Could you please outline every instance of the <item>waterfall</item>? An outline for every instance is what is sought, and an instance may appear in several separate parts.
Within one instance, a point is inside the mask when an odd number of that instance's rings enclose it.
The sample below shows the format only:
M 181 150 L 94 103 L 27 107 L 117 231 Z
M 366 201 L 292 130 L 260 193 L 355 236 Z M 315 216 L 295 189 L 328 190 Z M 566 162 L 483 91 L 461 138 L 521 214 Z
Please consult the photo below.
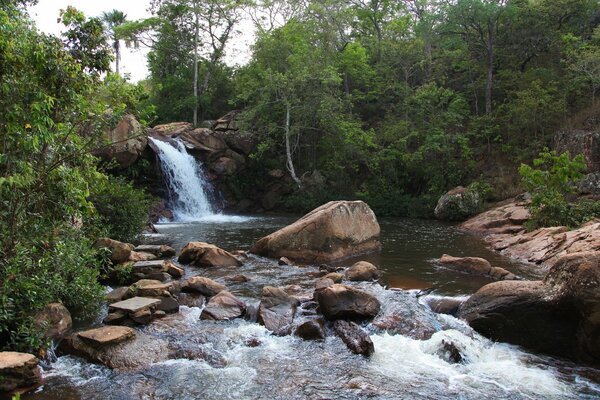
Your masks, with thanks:
M 187 152 L 182 142 L 175 138 L 173 144 L 163 141 L 149 138 L 157 148 L 161 167 L 168 189 L 170 205 L 176 220 L 183 221 L 206 219 L 216 215 L 210 203 L 210 194 L 212 189 L 204 174 L 201 164 Z

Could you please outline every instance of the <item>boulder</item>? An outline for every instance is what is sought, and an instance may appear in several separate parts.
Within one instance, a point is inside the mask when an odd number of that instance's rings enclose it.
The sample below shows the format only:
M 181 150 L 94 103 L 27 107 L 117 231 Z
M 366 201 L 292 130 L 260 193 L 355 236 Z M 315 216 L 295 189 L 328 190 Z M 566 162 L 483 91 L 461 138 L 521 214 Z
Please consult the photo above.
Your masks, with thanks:
M 231 158 L 227 157 L 221 157 L 210 165 L 210 169 L 218 175 L 224 175 L 229 176 L 234 174 L 237 170 L 237 164 L 235 160 Z
M 193 129 L 193 124 L 186 122 L 174 122 L 172 123 L 158 125 L 151 129 L 149 133 L 150 136 L 175 137 L 176 137 L 185 132 Z
M 267 286 L 263 288 L 261 295 L 261 301 L 258 310 L 258 322 L 265 326 L 267 329 L 276 334 L 287 334 L 290 327 L 293 321 L 299 301 L 295 298 L 289 295 L 283 289 Z
M 122 300 L 128 296 L 130 292 L 129 291 L 129 287 L 124 286 L 126 287 L 123 287 L 117 288 L 108 293 L 105 297 L 106 300 L 109 304 L 117 302 Z
M 182 250 L 178 259 L 180 263 L 194 265 L 202 267 L 213 267 L 217 266 L 228 267 L 237 267 L 242 265 L 242 262 L 237 259 L 234 255 L 214 245 L 202 242 L 189 242 Z
M 227 291 L 223 290 L 213 297 L 210 300 L 203 310 L 200 318 L 204 320 L 213 320 L 217 321 L 233 319 L 243 316 L 246 308 L 245 303 L 234 296 L 234 295 Z
M 360 254 L 380 250 L 380 244 L 379 240 L 380 228 L 374 213 L 367 204 L 361 201 L 335 201 L 326 204 L 312 211 L 294 223 L 261 239 L 252 246 L 251 252 L 256 254 L 274 258 L 287 257 L 295 262 L 304 263 L 320 263 L 343 259 Z
M 85 342 L 92 346 L 97 348 L 109 345 L 120 343 L 134 338 L 136 334 L 135 330 L 129 327 L 119 326 L 108 326 L 89 330 L 77 333 L 77 336 Z
M 44 307 L 41 311 L 36 314 L 35 319 L 35 325 L 43 331 L 46 338 L 54 340 L 62 339 L 72 328 L 72 320 L 70 312 L 61 303 L 50 303 Z
M 38 364 L 39 360 L 32 354 L 13 352 L 0 352 L 0 394 L 7 393 L 24 392 L 34 389 L 42 384 L 42 378 Z
M 228 148 L 224 140 L 213 133 L 210 129 L 204 128 L 198 128 L 190 131 L 186 131 L 171 137 L 176 137 L 183 141 L 184 144 L 190 153 L 199 155 L 201 159 L 206 161 L 215 159 L 225 152 Z
M 323 321 L 320 319 L 313 319 L 305 322 L 299 325 L 295 330 L 294 334 L 304 340 L 324 340 L 326 335 L 325 334 Z
M 146 297 L 151 297 L 170 296 L 172 290 L 173 284 L 172 282 L 166 283 L 156 280 L 142 279 L 130 286 L 129 291 L 137 296 Z
M 600 172 L 596 172 L 588 174 L 577 183 L 577 187 L 578 191 L 582 194 L 589 195 L 587 194 L 596 196 L 600 195 Z
M 514 280 L 518 278 L 513 274 L 501 267 L 492 267 L 488 261 L 482 258 L 476 257 L 455 257 L 445 254 L 437 261 L 442 267 L 453 269 L 462 272 L 477 275 L 483 275 L 498 280 Z
M 498 204 L 489 210 L 477 215 L 461 224 L 461 228 L 469 232 L 484 236 L 495 234 L 511 234 L 525 231 L 523 224 L 530 219 L 530 213 L 528 207 L 528 201 L 516 199 L 511 199 Z
M 193 292 L 201 294 L 207 297 L 211 297 L 216 295 L 227 288 L 225 286 L 215 281 L 208 278 L 197 276 L 195 276 L 188 279 L 183 285 L 182 290 L 186 292 Z
M 141 261 L 152 261 L 158 259 L 158 258 L 155 254 L 143 252 L 132 251 L 129 260 L 130 261 L 136 262 Z
M 150 279 L 162 281 L 168 280 L 172 277 L 178 277 L 183 274 L 183 270 L 175 265 L 170 260 L 153 260 L 151 261 L 139 261 L 134 263 L 132 269 L 133 276 L 138 279 Z
M 364 261 L 361 261 L 354 264 L 346 271 L 345 275 L 347 280 L 352 281 L 368 281 L 375 280 L 379 278 L 379 271 L 376 266 L 368 262 Z
M 159 312 L 170 313 L 175 313 L 179 312 L 179 307 L 180 305 L 177 299 L 172 296 L 162 296 L 156 298 L 160 300 L 160 302 L 157 307 L 157 311 L 154 313 L 154 317 L 158 318 L 160 316 Z
M 362 330 L 360 326 L 353 322 L 340 320 L 334 321 L 333 327 L 335 332 L 353 353 L 368 356 L 374 353 L 374 345 L 368 334 Z
M 315 292 L 316 300 L 318 301 L 321 312 L 328 320 L 347 319 L 352 319 L 361 320 L 373 318 L 377 315 L 380 309 L 380 304 L 376 297 L 357 289 L 339 284 L 335 284 Z
M 120 168 L 126 168 L 134 164 L 138 159 L 148 145 L 148 140 L 143 127 L 132 114 L 126 114 L 116 127 L 104 135 L 104 139 L 108 145 L 97 148 L 92 153 L 96 156 L 103 158 L 107 161 L 111 160 L 115 160 Z
M 160 258 L 166 258 L 175 256 L 176 254 L 175 250 L 171 246 L 165 245 L 139 245 L 134 248 L 134 251 L 139 252 L 149 253 L 154 255 Z
M 341 283 L 344 277 L 345 276 L 337 272 L 331 272 L 324 276 L 323 279 L 331 279 L 333 283 Z
M 567 151 L 572 155 L 583 154 L 585 158 L 589 172 L 600 172 L 600 133 L 595 126 L 594 129 L 571 129 L 560 131 L 554 135 L 554 148 L 560 153 Z
M 480 194 L 476 191 L 460 186 L 451 190 L 445 194 L 439 199 L 434 211 L 436 218 L 442 220 L 459 221 L 463 221 L 481 211 L 483 204 L 483 200 Z
M 109 258 L 114 264 L 118 264 L 123 263 L 129 261 L 132 252 L 134 247 L 130 244 L 124 243 L 108 238 L 100 238 L 96 240 L 93 246 L 96 249 L 100 249 L 104 248 L 108 249 L 109 253 Z

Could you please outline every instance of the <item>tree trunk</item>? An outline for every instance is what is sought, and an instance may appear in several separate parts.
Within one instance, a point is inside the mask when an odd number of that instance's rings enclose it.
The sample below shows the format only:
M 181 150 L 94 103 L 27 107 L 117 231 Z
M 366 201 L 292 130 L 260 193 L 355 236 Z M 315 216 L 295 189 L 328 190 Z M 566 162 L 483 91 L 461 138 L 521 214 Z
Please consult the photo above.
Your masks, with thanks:
M 115 52 L 116 72 L 118 75 L 120 72 L 120 44 L 118 39 L 116 39 L 114 44 Z
M 485 104 L 486 114 L 491 114 L 492 110 L 492 101 L 493 81 L 494 47 L 494 38 L 493 33 L 490 32 L 488 41 L 486 62 L 487 72 L 486 80 L 485 99 Z
M 297 176 L 294 168 L 292 156 L 291 152 L 290 137 L 290 121 L 291 115 L 290 117 L 291 108 L 288 102 L 286 105 L 285 137 L 286 151 L 286 166 L 291 175 L 292 178 L 297 185 L 300 190 L 302 187 L 300 179 Z
M 199 18 L 196 1 L 194 2 L 195 24 L 194 47 L 194 70 L 193 93 L 194 100 L 193 119 L 193 124 L 195 128 L 198 124 L 198 52 L 199 30 Z

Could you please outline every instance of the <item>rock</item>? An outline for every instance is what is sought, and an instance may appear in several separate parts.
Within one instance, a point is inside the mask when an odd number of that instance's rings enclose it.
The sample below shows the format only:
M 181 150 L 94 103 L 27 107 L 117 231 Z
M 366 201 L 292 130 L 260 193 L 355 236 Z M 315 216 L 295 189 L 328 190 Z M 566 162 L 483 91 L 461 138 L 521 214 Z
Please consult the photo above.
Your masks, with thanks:
M 179 278 L 183 276 L 184 274 L 184 270 L 173 263 L 171 262 L 167 262 L 166 265 L 166 272 L 174 278 Z
M 104 248 L 108 249 L 109 253 L 109 258 L 114 264 L 118 264 L 123 263 L 129 261 L 132 251 L 134 247 L 130 244 L 124 243 L 108 238 L 100 238 L 96 240 L 93 246 L 96 249 L 100 249 Z
M 179 256 L 179 262 L 186 264 L 190 264 L 203 267 L 212 267 L 216 266 L 229 267 L 237 267 L 242 265 L 242 262 L 237 259 L 234 255 L 214 245 L 202 242 L 190 242 L 184 247 Z
M 178 300 L 181 305 L 189 307 L 196 307 L 200 308 L 204 305 L 205 297 L 201 295 L 194 293 L 182 293 L 178 295 Z
M 105 133 L 104 138 L 108 145 L 99 148 L 92 151 L 95 156 L 100 157 L 107 161 L 115 160 L 120 168 L 126 168 L 134 164 L 142 153 L 148 144 L 148 140 L 143 127 L 132 114 L 126 114 L 114 129 Z
M 268 175 L 272 178 L 279 179 L 283 178 L 285 174 L 284 174 L 283 170 L 279 169 L 269 170 Z
M 151 129 L 149 133 L 150 136 L 161 136 L 165 138 L 172 137 L 176 137 L 185 132 L 193 129 L 193 124 L 186 122 L 175 122 L 166 124 L 158 125 Z
M 150 253 L 142 252 L 132 251 L 130 256 L 129 261 L 137 262 L 140 261 L 149 261 L 156 260 L 158 257 L 155 255 Z
M 323 277 L 316 282 L 315 287 L 315 294 L 320 291 L 326 288 L 332 287 L 335 283 L 331 278 L 329 278 Z
M 361 329 L 356 323 L 348 321 L 338 320 L 334 322 L 333 327 L 335 332 L 353 353 L 368 356 L 374 353 L 374 345 L 368 334 Z
M 463 302 L 464 300 L 460 298 L 446 297 L 435 297 L 431 298 L 426 298 L 426 302 L 432 311 L 436 313 L 449 315 L 456 316 L 459 307 Z
M 124 322 L 127 317 L 127 316 L 124 312 L 120 311 L 116 311 L 110 313 L 104 318 L 103 323 L 107 325 L 118 325 Z
M 250 281 L 250 277 L 249 279 L 247 276 L 240 274 L 224 278 L 231 282 L 240 283 L 244 283 Z
M 293 321 L 299 301 L 293 297 L 289 295 L 282 289 L 269 286 L 265 286 L 262 291 L 261 300 L 258 311 L 258 322 L 265 326 L 268 330 L 276 334 L 286 334 Z
M 328 287 L 316 292 L 316 300 L 318 301 L 321 312 L 328 320 L 347 319 L 352 319 L 361 320 L 373 318 L 377 315 L 380 309 L 380 303 L 375 297 L 367 293 L 351 287 L 338 284 L 335 284 L 330 287 Z
M 600 171 L 600 134 L 595 126 L 590 129 L 571 129 L 560 131 L 554 136 L 554 148 L 560 153 L 567 151 L 572 155 L 583 154 L 585 158 L 589 172 L 596 172 Z
M 158 317 L 157 312 L 160 311 L 166 313 L 175 313 L 179 312 L 179 308 L 180 304 L 176 299 L 170 296 L 163 296 L 158 298 L 160 302 L 157 307 L 157 311 L 154 313 L 154 317 Z
M 167 312 L 162 310 L 158 310 L 154 312 L 153 317 L 158 319 L 166 316 Z
M 281 198 L 281 194 L 279 192 L 274 190 L 270 190 L 265 194 L 261 200 L 261 204 L 263 208 L 267 211 L 271 210 L 275 208 L 279 202 Z
M 229 176 L 234 174 L 238 169 L 236 161 L 234 159 L 226 157 L 220 157 L 219 159 L 210 165 L 211 170 L 215 172 L 218 175 L 222 175 Z
M 483 200 L 478 192 L 460 186 L 451 190 L 445 194 L 439 199 L 434 211 L 436 218 L 442 220 L 459 221 L 463 221 L 481 211 L 483 204 Z
M 235 120 L 240 112 L 239 110 L 233 110 L 221 117 L 214 123 L 212 129 L 216 131 L 238 131 L 237 125 Z
M 379 278 L 379 271 L 376 266 L 368 262 L 364 261 L 360 261 L 352 265 L 345 273 L 346 277 L 349 281 L 368 281 L 375 280 Z
M 331 272 L 333 273 L 329 273 L 322 278 L 325 279 L 331 279 L 333 283 L 341 283 L 343 279 L 344 276 L 342 274 L 335 272 Z
M 210 300 L 203 310 L 200 318 L 204 320 L 214 320 L 219 321 L 232 319 L 240 317 L 244 314 L 246 307 L 244 302 L 238 299 L 232 294 L 225 290 L 223 290 L 213 297 Z
M 141 297 L 151 297 L 170 296 L 173 283 L 163 283 L 157 280 L 143 279 L 130 286 L 129 292 Z
M 289 259 L 290 258 L 285 257 L 280 257 L 278 261 L 278 265 L 285 266 L 291 266 L 295 264 Z
M 203 277 L 195 276 L 188 279 L 182 286 L 182 290 L 186 292 L 194 292 L 199 293 L 207 297 L 212 297 L 224 290 L 226 290 L 225 286 L 213 280 Z
M 13 352 L 0 352 L 0 394 L 5 393 L 25 392 L 34 389 L 42 384 L 42 378 L 38 364 L 39 360 L 34 355 L 25 353 Z
M 151 298 L 139 297 L 134 297 L 127 300 L 122 301 L 109 305 L 109 310 L 115 310 L 122 311 L 128 314 L 132 314 L 137 312 L 156 308 L 156 307 L 161 301 L 156 299 Z
M 152 323 L 153 315 L 153 310 L 149 309 L 143 309 L 129 314 L 128 317 L 134 322 L 141 325 L 145 325 L 150 323 L 151 321 Z M 160 299 L 159 302 L 160 304 Z
M 72 328 L 72 320 L 70 312 L 61 303 L 50 303 L 44 307 L 41 311 L 36 314 L 35 318 L 35 326 L 44 331 L 44 337 L 50 339 L 55 340 L 62 339 Z
M 374 213 L 363 201 L 335 201 L 326 204 L 312 211 L 294 223 L 261 239 L 252 247 L 251 252 L 256 254 L 274 258 L 287 257 L 295 262 L 306 263 L 312 263 L 329 262 L 350 257 L 355 255 L 380 250 L 379 238 L 380 228 Z
M 77 333 L 77 336 L 87 343 L 94 347 L 100 347 L 120 343 L 134 338 L 136 334 L 135 330 L 131 328 L 122 326 L 106 326 L 108 327 L 103 327 L 80 332 Z
M 600 172 L 596 172 L 588 174 L 577 183 L 577 187 L 578 191 L 582 194 L 590 194 L 596 196 L 600 195 Z
M 464 230 L 480 235 L 485 236 L 492 234 L 510 234 L 525 231 L 523 224 L 530 219 L 530 213 L 527 207 L 528 201 L 520 201 L 516 199 L 512 199 L 505 202 L 500 203 L 491 209 L 480 214 L 464 222 L 461 226 Z
M 314 319 L 305 322 L 299 325 L 296 329 L 294 334 L 304 340 L 325 340 L 325 333 L 322 319 Z
M 448 342 L 442 339 L 442 346 L 436 354 L 441 358 L 447 362 L 452 363 L 462 363 L 463 358 L 457 346 L 452 342 Z
M 160 258 L 166 258 L 175 256 L 176 254 L 175 250 L 171 246 L 165 245 L 140 245 L 136 247 L 135 246 L 134 251 L 139 252 L 149 253 L 154 255 Z
M 445 254 L 436 261 L 444 267 L 466 273 L 486 276 L 498 280 L 514 280 L 518 278 L 513 274 L 503 268 L 497 267 L 492 267 L 488 261 L 482 258 L 474 257 L 455 257 Z
M 121 287 L 113 290 L 105 296 L 105 298 L 109 304 L 117 302 L 122 300 L 129 295 L 129 287 Z
M 209 129 L 205 128 L 197 128 L 192 130 L 180 133 L 176 137 L 183 141 L 189 152 L 198 156 L 204 161 L 214 160 L 224 153 L 228 148 L 224 140 Z

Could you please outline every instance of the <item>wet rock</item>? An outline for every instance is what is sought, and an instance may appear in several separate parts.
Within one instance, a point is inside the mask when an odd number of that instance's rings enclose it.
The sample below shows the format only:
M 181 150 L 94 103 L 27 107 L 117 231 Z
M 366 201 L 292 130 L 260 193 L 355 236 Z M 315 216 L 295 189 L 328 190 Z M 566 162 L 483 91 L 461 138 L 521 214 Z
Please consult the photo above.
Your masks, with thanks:
M 288 258 L 286 257 L 281 257 L 280 259 L 279 257 L 278 264 L 280 265 L 291 266 L 295 264 Z
M 517 277 L 505 269 L 498 267 L 492 267 L 488 261 L 482 258 L 476 257 L 455 257 L 445 254 L 436 261 L 444 267 L 471 274 L 478 275 L 487 276 L 493 279 L 500 280 L 515 280 Z
M 250 281 L 250 277 L 249 279 L 247 276 L 240 274 L 224 278 L 231 282 L 240 283 L 244 283 Z
M 457 346 L 452 342 L 442 340 L 442 346 L 436 354 L 441 358 L 447 362 L 452 363 L 462 363 L 463 358 Z
M 199 293 L 207 297 L 212 297 L 224 290 L 226 290 L 225 286 L 215 281 L 208 278 L 204 277 L 195 276 L 190 278 L 183 284 L 182 289 L 185 292 L 192 292 Z
M 166 272 L 174 278 L 181 278 L 184 274 L 184 270 L 173 263 L 171 262 L 167 262 L 166 265 Z
M 114 312 L 108 313 L 108 315 L 104 318 L 103 323 L 107 325 L 118 325 L 126 321 L 127 316 L 125 312 L 120 311 L 116 311 Z
M 322 314 L 329 320 L 346 319 L 354 319 L 361 320 L 373 318 L 377 315 L 380 309 L 380 302 L 373 296 L 360 290 L 351 287 L 337 284 L 331 286 L 315 292 L 315 296 Z
M 582 194 L 590 194 L 596 196 L 600 195 L 600 172 L 591 173 L 586 175 L 577 183 L 577 187 L 578 191 Z
M 108 238 L 100 238 L 96 240 L 93 246 L 96 249 L 101 249 L 106 248 L 109 253 L 109 258 L 114 264 L 118 264 L 123 263 L 129 261 L 132 252 L 134 247 L 130 244 L 124 243 Z
M 149 309 L 143 309 L 145 310 L 141 310 L 128 314 L 128 317 L 134 322 L 141 325 L 145 325 L 150 323 L 153 319 L 153 311 Z
M 160 316 L 156 313 L 159 311 L 166 313 L 178 313 L 180 305 L 178 301 L 174 298 L 170 296 L 162 296 L 157 298 L 161 301 L 160 302 L 157 307 L 157 312 L 154 313 L 154 317 Z
M 36 314 L 35 319 L 35 325 L 44 332 L 44 337 L 54 340 L 62 339 L 73 327 L 72 320 L 70 312 L 61 303 L 50 303 L 44 307 L 41 311 Z
M 268 330 L 276 334 L 283 334 L 287 333 L 293 321 L 299 301 L 293 297 L 289 295 L 282 289 L 268 286 L 265 286 L 262 291 L 260 304 L 258 310 L 258 322 L 265 326 Z
M 336 333 L 353 353 L 368 356 L 374 353 L 374 345 L 368 334 L 362 330 L 362 328 L 353 322 L 341 320 L 338 320 L 333 323 L 333 328 Z
M 120 287 L 115 289 L 108 293 L 105 297 L 106 300 L 109 304 L 114 303 L 120 301 L 124 299 L 128 296 L 129 292 L 129 287 L 124 286 L 126 287 Z
M 129 261 L 137 262 L 140 261 L 152 261 L 157 259 L 158 257 L 155 255 L 150 253 L 142 252 L 132 251 L 130 257 L 129 256 Z
M 344 276 L 342 274 L 335 272 L 331 272 L 333 273 L 329 273 L 322 278 L 325 279 L 331 279 L 333 283 L 341 283 L 343 279 Z
M 244 340 L 244 344 L 248 347 L 254 348 L 259 346 L 263 344 L 262 343 L 259 339 L 255 337 L 251 337 Z
M 160 258 L 166 258 L 175 256 L 176 254 L 175 250 L 171 246 L 165 245 L 140 245 L 136 247 L 135 246 L 134 251 L 141 252 L 149 253 L 154 255 Z
M 173 267 L 177 268 L 173 263 L 167 260 L 155 260 L 151 261 L 138 261 L 133 264 L 133 276 L 139 279 L 151 279 L 155 280 L 164 281 L 168 280 L 172 277 L 167 271 L 173 271 Z
M 42 384 L 42 378 L 38 364 L 39 360 L 32 354 L 13 352 L 0 352 L 0 394 L 5 393 L 25 392 L 34 389 Z
M 347 280 L 352 281 L 368 281 L 375 280 L 379 278 L 379 271 L 376 266 L 368 262 L 364 261 L 361 261 L 354 264 L 347 270 L 345 274 Z
M 203 306 L 205 301 L 205 297 L 201 295 L 194 293 L 180 293 L 178 296 L 178 300 L 180 304 L 181 305 L 189 307 L 199 307 L 199 308 Z
M 342 267 L 338 267 L 330 265 L 324 264 L 320 265 L 319 266 L 319 270 L 324 272 L 327 273 L 339 272 L 344 270 L 344 268 Z
M 234 255 L 214 245 L 202 242 L 190 242 L 184 247 L 179 256 L 179 262 L 204 267 L 210 267 L 219 266 L 226 267 L 230 266 L 234 267 L 241 266 L 242 262 L 237 259 Z
M 329 262 L 346 258 L 355 255 L 380 250 L 379 238 L 380 228 L 374 213 L 363 201 L 334 201 L 326 204 L 312 211 L 294 223 L 261 239 L 252 246 L 251 252 L 256 254 L 275 258 L 286 257 L 295 262 L 304 263 L 312 263 Z
M 201 315 L 201 319 L 208 320 L 214 320 L 219 321 L 232 319 L 240 317 L 244 314 L 246 307 L 244 302 L 238 299 L 232 294 L 225 290 L 223 290 L 209 300 L 209 302 L 203 310 Z
M 323 322 L 321 319 L 314 319 L 305 322 L 299 325 L 296 329 L 294 334 L 304 340 L 325 340 L 325 334 Z
M 166 316 L 167 312 L 162 310 L 158 310 L 154 312 L 153 315 L 154 318 L 158 319 L 162 318 Z
M 158 280 L 142 279 L 130 286 L 129 292 L 137 296 L 144 297 L 151 297 L 170 296 L 173 284 L 172 282 L 164 283 Z
M 572 155 L 583 154 L 589 171 L 594 172 L 600 171 L 600 134 L 596 127 L 589 126 L 590 129 L 565 129 L 555 134 L 554 141 L 554 148 L 560 153 L 567 151 Z
M 80 339 L 94 347 L 100 347 L 120 343 L 135 337 L 136 333 L 134 329 L 122 326 L 108 326 L 80 332 L 76 334 Z
M 246 310 L 244 314 L 244 318 L 246 321 L 253 322 L 257 322 L 258 318 L 258 307 L 254 305 L 250 304 L 246 304 Z
M 434 212 L 437 219 L 455 221 L 463 221 L 480 211 L 483 206 L 483 200 L 480 194 L 476 191 L 459 186 L 451 190 L 445 194 L 439 199 Z
M 139 324 L 146 324 L 151 322 L 153 313 L 157 308 L 161 301 L 159 299 L 142 297 L 135 297 L 122 301 L 109 305 L 109 311 L 111 312 L 120 311 L 127 315 L 128 318 Z
M 449 297 L 443 297 L 439 298 L 426 298 L 426 302 L 432 311 L 439 314 L 445 314 L 449 315 L 456 316 L 459 307 L 464 301 L 464 299 Z

